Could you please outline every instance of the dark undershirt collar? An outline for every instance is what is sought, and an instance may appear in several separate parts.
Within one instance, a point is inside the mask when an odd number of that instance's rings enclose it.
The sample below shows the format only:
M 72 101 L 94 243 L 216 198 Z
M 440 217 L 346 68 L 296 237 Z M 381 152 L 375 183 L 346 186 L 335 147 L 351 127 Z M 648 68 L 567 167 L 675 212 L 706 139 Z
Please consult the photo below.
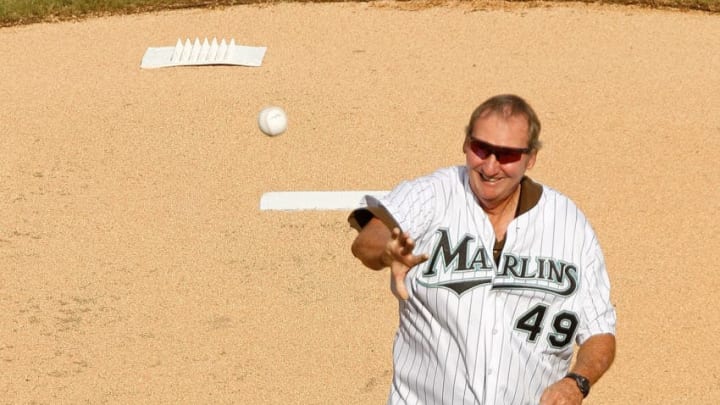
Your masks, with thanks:
M 514 218 L 516 218 L 533 208 L 539 201 L 542 194 L 542 186 L 526 176 L 524 176 L 520 184 L 521 187 L 519 199 Z M 497 266 L 499 263 L 499 259 L 505 243 L 506 239 L 504 235 L 502 240 L 496 240 L 493 250 L 493 258 Z

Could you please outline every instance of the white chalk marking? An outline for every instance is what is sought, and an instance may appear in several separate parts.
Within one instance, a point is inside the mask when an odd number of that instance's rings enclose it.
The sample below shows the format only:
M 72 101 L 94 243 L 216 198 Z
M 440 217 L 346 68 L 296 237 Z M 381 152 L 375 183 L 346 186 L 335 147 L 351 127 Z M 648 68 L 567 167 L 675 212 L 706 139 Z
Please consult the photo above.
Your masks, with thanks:
M 361 202 L 362 197 L 366 195 L 371 195 L 378 198 L 388 193 L 388 191 L 284 191 L 282 192 L 268 192 L 263 194 L 260 201 L 260 210 L 267 210 L 291 211 L 302 210 L 352 210 L 364 206 Z

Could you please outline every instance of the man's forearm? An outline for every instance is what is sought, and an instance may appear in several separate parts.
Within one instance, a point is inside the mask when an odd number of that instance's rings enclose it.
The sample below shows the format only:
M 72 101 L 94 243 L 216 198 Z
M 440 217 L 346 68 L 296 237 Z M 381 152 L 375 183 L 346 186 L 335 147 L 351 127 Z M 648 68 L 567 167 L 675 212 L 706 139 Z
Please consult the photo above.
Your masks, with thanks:
M 593 384 L 598 381 L 603 374 L 608 370 L 614 360 L 616 347 L 615 339 L 614 335 L 607 334 L 593 336 L 580 346 L 575 363 L 571 371 L 586 377 Z
M 391 237 L 391 232 L 382 222 L 374 217 L 360 232 L 351 247 L 352 253 L 356 257 L 367 267 L 374 270 L 380 270 L 388 266 L 389 263 L 383 257 L 387 243 Z

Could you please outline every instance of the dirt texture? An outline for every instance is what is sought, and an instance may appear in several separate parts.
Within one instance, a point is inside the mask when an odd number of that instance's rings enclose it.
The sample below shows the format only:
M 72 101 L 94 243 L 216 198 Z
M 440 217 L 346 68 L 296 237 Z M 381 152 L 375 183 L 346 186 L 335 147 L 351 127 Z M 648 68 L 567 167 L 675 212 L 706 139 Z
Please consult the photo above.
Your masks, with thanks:
M 716 257 L 720 247 L 720 168 L 720 17 L 710 14 L 562 3 L 534 7 L 502 4 L 373 2 L 257 5 L 108 17 L 0 29 L 0 368 L 0 403 L 93 403 L 379 404 L 385 402 L 391 378 L 391 346 L 397 322 L 397 305 L 389 290 L 389 273 L 366 270 L 349 252 L 355 233 L 346 222 L 347 211 L 261 212 L 259 198 L 267 191 L 388 190 L 402 180 L 462 162 L 463 129 L 472 110 L 488 96 L 513 92 L 528 99 L 541 116 L 544 146 L 530 176 L 573 197 L 592 222 L 604 248 L 618 314 L 617 361 L 587 398 L 586 404 L 708 404 L 720 402 L 720 317 L 713 296 L 720 288 Z M 141 58 L 148 47 L 173 46 L 178 38 L 234 38 L 238 44 L 268 47 L 262 67 L 217 66 L 140 69 Z M 273 139 L 257 129 L 256 115 L 266 105 L 281 105 L 289 115 L 289 131 Z

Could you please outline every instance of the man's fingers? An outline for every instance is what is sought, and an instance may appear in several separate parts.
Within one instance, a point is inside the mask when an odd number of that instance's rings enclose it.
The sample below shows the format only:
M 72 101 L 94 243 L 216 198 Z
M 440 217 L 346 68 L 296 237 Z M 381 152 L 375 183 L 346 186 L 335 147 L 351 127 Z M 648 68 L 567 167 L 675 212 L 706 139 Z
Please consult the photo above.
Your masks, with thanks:
M 415 242 L 407 232 L 402 232 L 398 227 L 392 229 L 391 235 L 392 239 L 388 245 L 388 252 L 393 256 L 393 261 L 390 266 L 391 268 L 391 290 L 395 297 L 402 300 L 406 300 L 410 297 L 405 284 L 405 278 L 410 268 L 429 259 L 426 253 L 416 256 L 412 254 L 415 247 Z
M 414 241 L 412 240 L 407 232 L 401 232 L 399 228 L 395 227 L 397 228 L 393 228 L 390 242 L 393 247 L 390 249 L 400 256 L 405 256 L 411 254 L 414 249 L 415 245 Z
M 409 268 L 411 268 L 415 266 L 428 260 L 428 256 L 424 254 L 416 256 L 414 255 L 404 255 L 401 261 L 404 264 Z
M 407 255 L 411 254 L 414 249 L 414 243 L 411 239 L 407 239 L 403 245 L 401 251 L 402 255 Z
M 405 232 L 400 235 L 398 240 L 402 249 L 401 248 L 402 255 L 406 255 L 411 254 L 415 247 L 415 243 L 413 239 L 411 238 L 410 237 L 408 233 Z
M 395 297 L 399 299 L 404 300 L 408 299 L 409 295 L 406 288 L 405 283 L 405 277 L 409 269 L 399 263 L 391 266 L 391 290 Z
M 397 298 L 401 300 L 407 300 L 409 297 L 405 284 L 404 279 L 397 279 L 393 277 L 391 280 L 391 290 L 395 296 Z
M 427 254 L 422 254 L 418 256 L 414 256 L 414 265 L 416 265 L 424 262 L 428 260 L 429 258 Z

